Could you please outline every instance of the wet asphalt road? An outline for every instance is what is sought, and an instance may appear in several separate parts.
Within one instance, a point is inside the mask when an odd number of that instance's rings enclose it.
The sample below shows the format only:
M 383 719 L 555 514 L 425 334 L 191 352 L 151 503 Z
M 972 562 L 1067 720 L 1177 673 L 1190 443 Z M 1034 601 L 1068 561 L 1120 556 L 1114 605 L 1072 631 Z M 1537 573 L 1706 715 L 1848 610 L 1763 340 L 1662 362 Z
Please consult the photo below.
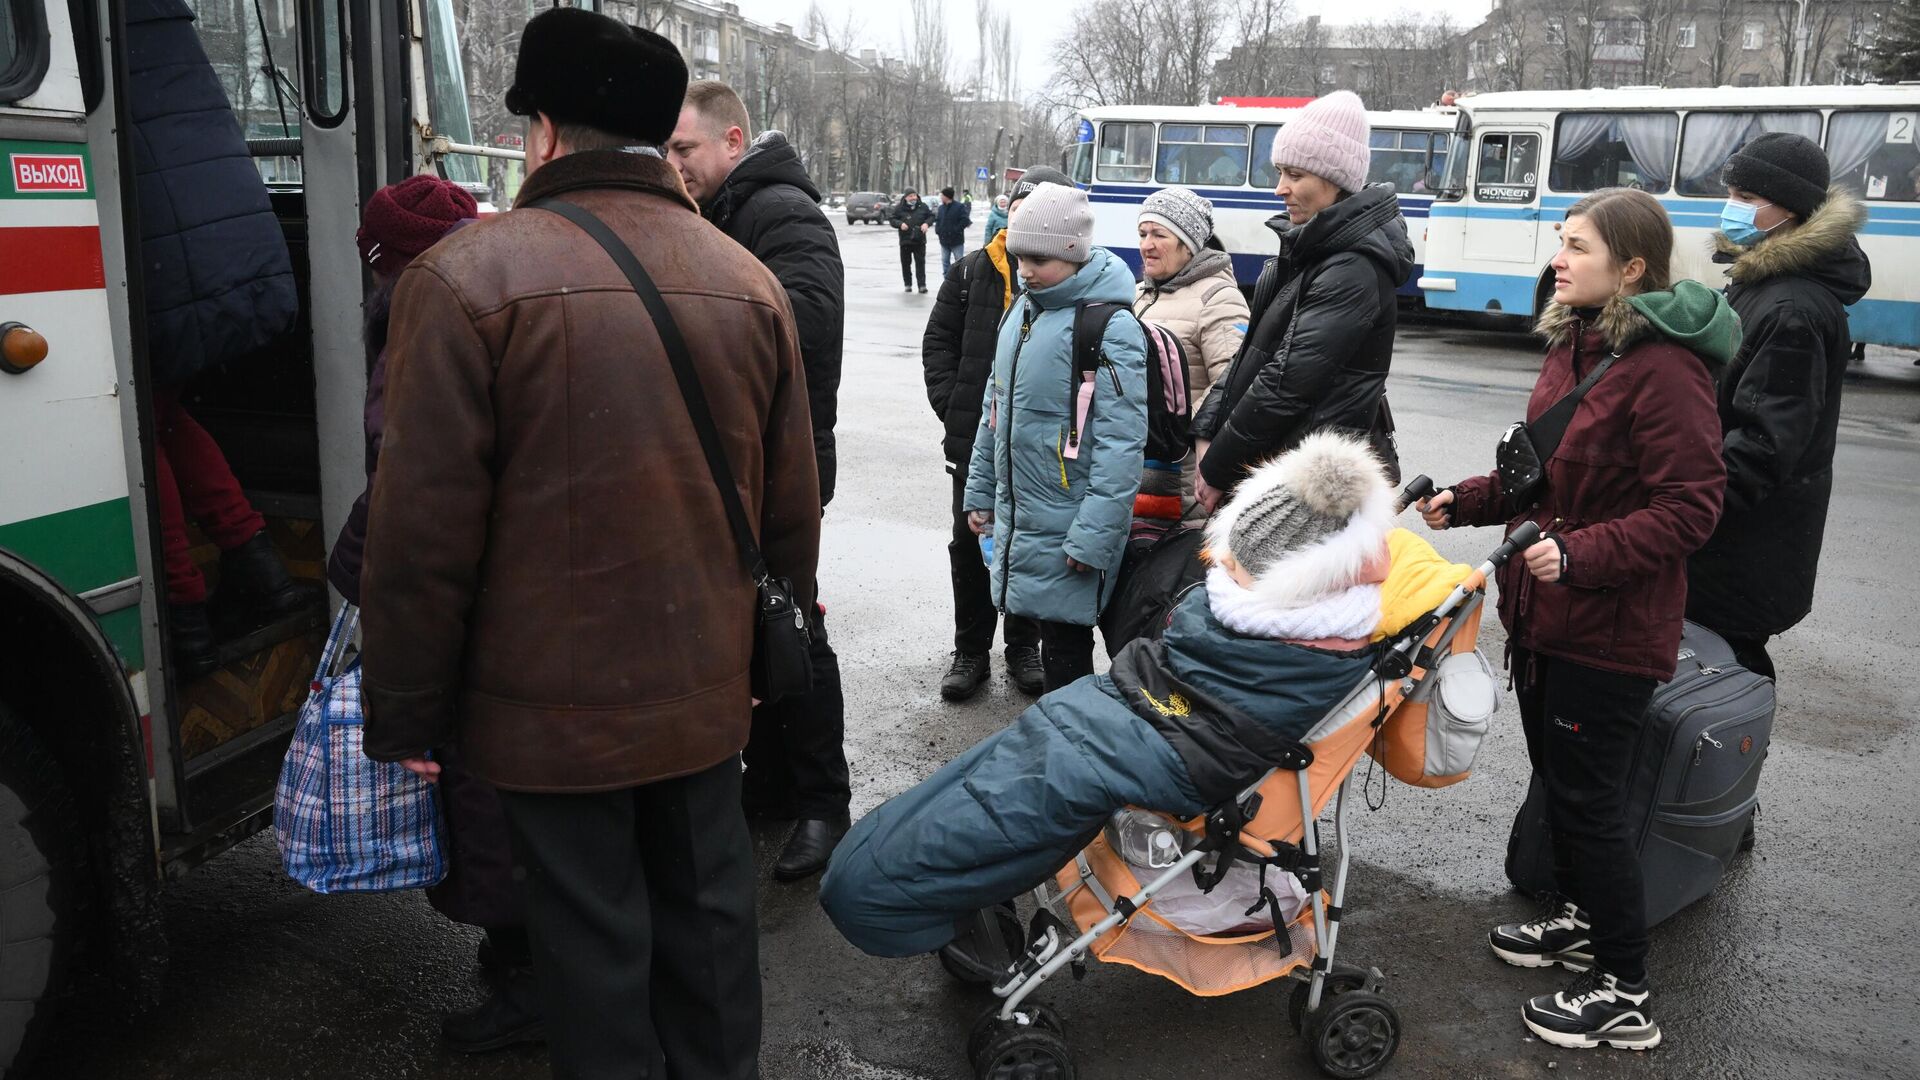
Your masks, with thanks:
M 1527 909 L 1501 874 L 1507 827 L 1525 786 L 1524 748 L 1510 701 L 1471 781 L 1439 792 L 1394 786 L 1381 812 L 1353 814 L 1356 865 L 1340 959 L 1381 967 L 1406 1024 L 1402 1049 L 1387 1075 L 1412 1080 L 1554 1076 L 1830 1080 L 1920 1077 L 1915 1018 L 1920 999 L 1920 809 L 1916 608 L 1920 599 L 1909 539 L 1920 534 L 1920 372 L 1909 355 L 1878 349 L 1849 388 L 1816 612 L 1774 649 L 1783 687 L 1756 853 L 1738 862 L 1715 894 L 1657 929 L 1651 965 L 1667 1044 L 1650 1054 L 1560 1051 L 1528 1039 L 1516 1013 L 1523 998 L 1558 986 L 1558 975 L 1506 968 L 1485 950 L 1484 928 Z M 129 1020 L 104 1003 L 81 1002 L 36 1075 L 66 1078 L 174 1078 L 545 1077 L 545 1054 L 535 1049 L 465 1059 L 440 1049 L 438 1015 L 477 1000 L 472 932 L 447 924 L 416 894 L 316 898 L 283 880 L 270 836 L 257 837 L 171 889 L 165 903 L 173 957 L 161 1008 Z M 842 228 L 849 282 L 838 496 L 828 516 L 821 579 L 845 680 L 856 814 L 907 787 L 1004 722 L 1025 704 L 999 674 L 974 702 L 949 707 L 936 695 L 952 632 L 946 564 L 949 488 L 919 376 L 919 338 L 932 297 L 898 291 L 893 239 L 878 227 Z M 952 983 L 931 960 L 873 961 L 845 944 L 823 918 L 809 885 L 774 885 L 766 875 L 783 835 L 758 830 L 766 1003 L 762 1069 L 768 1080 L 943 1080 L 968 1076 L 961 1046 L 986 998 Z M 1285 1019 L 1285 983 L 1206 1001 L 1133 970 L 1098 964 L 1087 982 L 1051 985 L 1043 995 L 1066 1016 L 1083 1077 L 1215 1077 L 1226 1080 L 1317 1075 Z M 1532 342 L 1516 335 L 1428 323 L 1402 327 L 1391 389 L 1406 469 L 1446 482 L 1489 465 L 1496 434 L 1521 411 L 1539 361 Z M 1498 541 L 1492 529 L 1440 536 L 1447 554 L 1474 562 Z M 1480 646 L 1497 659 L 1505 642 L 1490 618 Z

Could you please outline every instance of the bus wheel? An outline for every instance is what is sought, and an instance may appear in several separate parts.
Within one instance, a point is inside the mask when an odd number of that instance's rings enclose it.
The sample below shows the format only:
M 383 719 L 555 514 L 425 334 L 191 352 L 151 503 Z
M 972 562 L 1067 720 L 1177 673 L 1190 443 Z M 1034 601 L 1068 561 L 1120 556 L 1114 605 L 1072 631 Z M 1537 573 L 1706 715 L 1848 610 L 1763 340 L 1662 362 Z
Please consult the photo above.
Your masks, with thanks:
M 61 993 L 68 988 L 83 937 L 87 892 L 85 844 L 77 828 L 78 813 L 57 764 L 25 724 L 0 704 L 0 925 L 5 931 L 0 940 L 0 1070 L 27 1060 L 50 1026 Z

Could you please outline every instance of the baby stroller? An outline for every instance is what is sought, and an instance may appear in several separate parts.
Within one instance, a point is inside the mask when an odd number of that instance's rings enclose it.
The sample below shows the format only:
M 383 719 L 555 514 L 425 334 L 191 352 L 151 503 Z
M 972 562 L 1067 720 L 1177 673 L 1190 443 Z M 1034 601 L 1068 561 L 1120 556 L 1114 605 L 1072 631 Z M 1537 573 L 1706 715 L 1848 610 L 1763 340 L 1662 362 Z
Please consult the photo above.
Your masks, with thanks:
M 1232 800 L 1189 822 L 1133 809 L 1122 811 L 1079 855 L 1033 893 L 1039 907 L 1030 931 L 1023 933 L 1010 904 L 979 913 L 973 936 L 985 946 L 980 957 L 1001 972 L 992 990 L 1002 1001 L 977 1021 L 967 1043 L 968 1058 L 980 1080 L 1074 1080 L 1074 1066 L 1059 1016 L 1031 996 L 1048 980 L 1070 966 L 1079 978 L 1089 959 L 1124 964 L 1168 978 L 1198 996 L 1219 996 L 1285 977 L 1295 977 L 1289 1016 L 1322 1072 L 1336 1078 L 1372 1077 L 1392 1059 L 1401 1037 L 1398 1013 L 1380 991 L 1380 971 L 1334 962 L 1350 861 L 1345 812 L 1351 773 L 1363 753 L 1371 752 L 1397 778 L 1424 786 L 1441 786 L 1463 779 L 1471 762 L 1448 764 L 1445 750 L 1436 758 L 1427 719 L 1447 658 L 1474 652 L 1487 581 L 1499 566 L 1540 538 L 1536 525 L 1522 525 L 1440 603 L 1383 642 L 1370 672 L 1272 769 Z M 1264 931 L 1226 936 L 1201 936 L 1182 930 L 1151 907 L 1156 895 L 1186 874 L 1204 891 L 1214 887 L 1235 860 L 1259 866 L 1261 897 L 1275 918 Z M 1268 869 L 1294 876 L 1311 900 L 1288 920 L 1265 883 Z M 1330 875 L 1323 875 L 1317 818 L 1332 800 L 1339 858 Z M 1423 476 L 1408 486 L 1405 502 L 1431 492 Z M 1144 885 L 1135 865 L 1166 867 Z M 1166 855 L 1150 862 L 1132 854 L 1141 851 Z

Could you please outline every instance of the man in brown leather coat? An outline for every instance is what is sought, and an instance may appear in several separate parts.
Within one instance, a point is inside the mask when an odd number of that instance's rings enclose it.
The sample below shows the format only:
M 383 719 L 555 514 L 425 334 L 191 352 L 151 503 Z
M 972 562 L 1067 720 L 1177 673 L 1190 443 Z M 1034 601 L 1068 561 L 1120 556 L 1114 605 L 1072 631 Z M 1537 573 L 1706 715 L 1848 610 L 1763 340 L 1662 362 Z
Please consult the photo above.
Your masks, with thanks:
M 772 274 L 703 219 L 656 148 L 672 133 L 686 86 L 686 66 L 667 39 L 580 9 L 555 8 L 527 25 L 507 106 L 529 120 L 528 177 L 512 212 L 462 231 L 419 257 L 398 284 L 390 333 L 386 439 L 373 495 L 363 582 L 368 755 L 432 775 L 431 749 L 456 741 L 469 768 L 501 789 L 518 855 L 529 871 L 529 921 L 556 1076 L 589 1078 L 649 1075 L 740 1080 L 755 1075 L 761 1022 L 752 854 L 740 805 L 740 751 L 748 737 L 755 586 L 736 555 L 722 507 L 653 321 L 614 262 L 575 224 L 526 204 L 555 196 L 595 214 L 635 251 L 654 279 L 688 342 L 745 509 L 775 576 L 814 581 L 820 505 L 804 374 L 788 300 Z

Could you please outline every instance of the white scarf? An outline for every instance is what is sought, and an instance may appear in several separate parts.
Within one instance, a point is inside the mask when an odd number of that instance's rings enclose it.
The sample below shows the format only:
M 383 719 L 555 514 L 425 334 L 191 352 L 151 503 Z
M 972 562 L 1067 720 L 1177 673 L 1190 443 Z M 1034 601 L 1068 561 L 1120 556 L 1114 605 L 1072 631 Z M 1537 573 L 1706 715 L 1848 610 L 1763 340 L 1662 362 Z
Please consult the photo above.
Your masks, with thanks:
M 1257 591 L 1242 588 L 1222 567 L 1212 567 L 1207 574 L 1206 583 L 1211 611 L 1228 629 L 1245 636 L 1279 640 L 1310 641 L 1326 639 L 1369 640 L 1381 622 L 1381 590 L 1379 584 L 1360 584 L 1301 607 L 1280 607 Z

